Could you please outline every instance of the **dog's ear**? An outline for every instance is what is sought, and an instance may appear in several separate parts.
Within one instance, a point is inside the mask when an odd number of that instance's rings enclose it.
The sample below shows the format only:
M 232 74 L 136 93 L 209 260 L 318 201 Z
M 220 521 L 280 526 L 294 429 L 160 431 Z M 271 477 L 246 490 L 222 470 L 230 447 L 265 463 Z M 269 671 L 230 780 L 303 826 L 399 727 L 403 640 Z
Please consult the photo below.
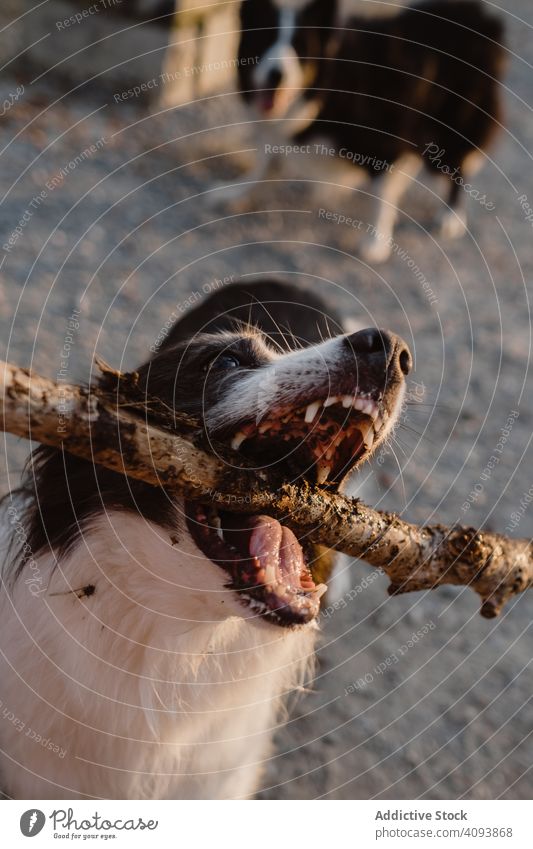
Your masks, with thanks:
M 284 351 L 315 344 L 345 332 L 339 315 L 317 295 L 292 284 L 274 280 L 260 280 L 249 282 L 240 281 L 220 286 L 185 313 L 173 326 L 159 349 L 167 348 L 190 340 L 200 333 L 235 332 L 236 326 L 247 325 L 259 330 L 269 338 L 274 346 Z

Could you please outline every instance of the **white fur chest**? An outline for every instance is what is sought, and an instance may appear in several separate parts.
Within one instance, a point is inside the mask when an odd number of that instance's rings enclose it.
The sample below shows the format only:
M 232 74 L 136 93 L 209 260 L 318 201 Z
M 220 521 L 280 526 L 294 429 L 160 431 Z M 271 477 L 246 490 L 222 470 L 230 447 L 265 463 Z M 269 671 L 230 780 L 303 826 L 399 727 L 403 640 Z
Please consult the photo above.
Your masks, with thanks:
M 53 573 L 50 556 L 36 560 L 42 579 L 42 592 L 32 593 L 22 574 L 11 596 L 3 589 L 0 598 L 0 699 L 14 719 L 0 723 L 2 786 L 11 796 L 29 798 L 99 797 L 104 798 L 240 798 L 254 793 L 263 761 L 267 757 L 283 696 L 302 684 L 310 672 L 317 630 L 314 626 L 291 630 L 273 626 L 251 614 L 225 586 L 226 575 L 200 553 L 186 532 L 175 546 L 163 529 L 131 514 L 111 513 L 101 519 Z M 80 597 L 68 590 L 90 585 L 96 587 L 93 595 Z

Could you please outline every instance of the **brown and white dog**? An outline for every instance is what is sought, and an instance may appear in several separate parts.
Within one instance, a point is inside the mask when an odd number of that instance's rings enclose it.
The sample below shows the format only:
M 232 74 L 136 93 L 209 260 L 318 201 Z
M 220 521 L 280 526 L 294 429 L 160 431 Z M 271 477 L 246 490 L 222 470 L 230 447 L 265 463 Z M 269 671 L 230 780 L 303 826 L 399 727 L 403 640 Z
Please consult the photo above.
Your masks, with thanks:
M 322 553 L 271 517 L 230 513 L 215 498 L 210 506 L 171 497 L 163 491 L 44 446 L 35 451 L 20 488 L 4 499 L 5 552 L 0 599 L 0 700 L 7 717 L 0 723 L 1 787 L 6 795 L 18 798 L 244 798 L 255 793 L 284 697 L 310 679 L 325 570 Z M 405 343 L 391 332 L 369 329 L 342 336 L 340 323 L 317 297 L 285 283 L 264 281 L 221 288 L 176 324 L 152 358 L 138 369 L 139 387 L 162 408 L 188 414 L 200 422 L 206 443 L 235 462 L 274 468 L 283 480 L 304 479 L 336 490 L 390 435 L 399 414 L 412 357 Z
M 242 182 L 214 188 L 210 201 L 219 205 L 239 200 L 260 189 L 274 165 L 306 156 L 306 178 L 322 184 L 321 193 L 327 188 L 333 160 L 343 165 L 341 181 L 348 182 L 351 175 L 359 181 L 363 174 L 373 179 L 369 192 L 375 197 L 377 208 L 373 224 L 361 250 L 368 261 L 383 261 L 390 253 L 393 230 L 405 191 L 423 165 L 432 173 L 444 177 L 449 185 L 448 199 L 440 219 L 440 234 L 453 239 L 466 231 L 468 194 L 484 194 L 470 183 L 484 161 L 486 149 L 501 123 L 500 81 L 503 70 L 502 22 L 478 0 L 426 0 L 403 9 L 393 16 L 341 18 L 336 0 L 244 0 L 241 7 L 241 32 L 238 61 L 240 93 L 250 110 L 250 123 L 255 129 L 256 165 Z

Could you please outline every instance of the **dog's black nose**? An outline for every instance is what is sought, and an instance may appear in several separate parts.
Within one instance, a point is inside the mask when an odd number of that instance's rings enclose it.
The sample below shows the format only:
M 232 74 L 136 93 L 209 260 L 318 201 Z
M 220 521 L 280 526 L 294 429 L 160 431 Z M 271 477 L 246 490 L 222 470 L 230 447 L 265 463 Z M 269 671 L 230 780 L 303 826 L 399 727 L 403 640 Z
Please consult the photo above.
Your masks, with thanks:
M 362 356 L 376 355 L 383 359 L 384 367 L 389 368 L 396 364 L 404 375 L 408 375 L 412 367 L 412 359 L 410 351 L 406 343 L 398 336 L 388 331 L 375 328 L 368 328 L 345 336 L 345 343 L 354 354 Z
M 280 84 L 282 80 L 282 72 L 277 68 L 272 68 L 268 73 L 266 80 L 266 88 L 276 89 Z
M 399 340 L 402 344 L 402 347 L 398 355 L 398 362 L 402 373 L 406 376 L 410 373 L 413 364 L 412 357 L 410 350 L 406 344 L 401 339 Z

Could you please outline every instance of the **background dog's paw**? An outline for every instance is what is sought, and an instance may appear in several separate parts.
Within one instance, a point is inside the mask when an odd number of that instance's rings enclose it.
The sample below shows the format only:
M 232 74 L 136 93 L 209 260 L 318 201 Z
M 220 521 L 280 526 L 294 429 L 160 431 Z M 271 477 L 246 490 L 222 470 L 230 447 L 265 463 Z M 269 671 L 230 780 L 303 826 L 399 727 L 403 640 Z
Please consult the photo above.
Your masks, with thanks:
M 384 262 L 390 257 L 391 249 L 387 240 L 383 238 L 370 237 L 364 239 L 359 246 L 358 252 L 361 258 L 367 262 L 373 264 L 378 264 Z
M 462 212 L 457 212 L 451 209 L 447 209 L 438 220 L 437 225 L 437 231 L 439 236 L 443 239 L 451 240 L 463 237 L 466 232 L 467 228 L 466 216 Z

